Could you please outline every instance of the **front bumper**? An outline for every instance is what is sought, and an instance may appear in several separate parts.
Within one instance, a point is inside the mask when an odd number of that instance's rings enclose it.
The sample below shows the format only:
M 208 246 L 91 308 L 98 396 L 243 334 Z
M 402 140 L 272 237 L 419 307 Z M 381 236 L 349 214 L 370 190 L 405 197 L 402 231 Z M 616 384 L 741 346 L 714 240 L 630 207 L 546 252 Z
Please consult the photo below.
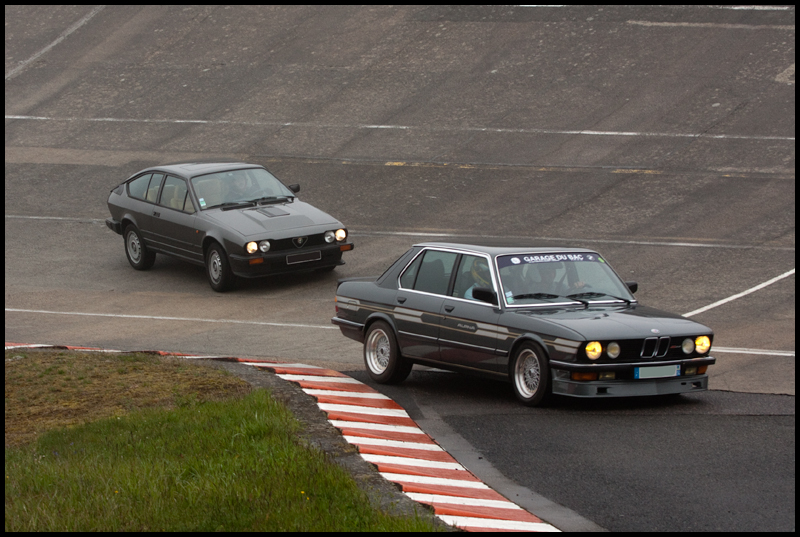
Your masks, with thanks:
M 229 258 L 232 272 L 237 276 L 245 278 L 252 278 L 293 272 L 308 271 L 330 268 L 344 264 L 342 257 L 343 252 L 351 250 L 355 246 L 351 243 L 338 243 L 300 250 L 284 250 L 262 254 L 242 255 L 230 254 Z
M 697 367 L 713 365 L 717 360 L 711 356 L 699 358 L 653 362 L 602 364 L 579 364 L 551 361 L 552 393 L 575 397 L 623 397 L 674 394 L 708 390 L 708 374 L 679 375 L 675 377 L 636 379 L 634 373 L 637 367 L 647 368 L 657 366 L 667 366 L 680 365 L 680 372 L 685 372 L 687 367 Z M 571 372 L 585 373 L 615 372 L 616 380 L 572 380 Z

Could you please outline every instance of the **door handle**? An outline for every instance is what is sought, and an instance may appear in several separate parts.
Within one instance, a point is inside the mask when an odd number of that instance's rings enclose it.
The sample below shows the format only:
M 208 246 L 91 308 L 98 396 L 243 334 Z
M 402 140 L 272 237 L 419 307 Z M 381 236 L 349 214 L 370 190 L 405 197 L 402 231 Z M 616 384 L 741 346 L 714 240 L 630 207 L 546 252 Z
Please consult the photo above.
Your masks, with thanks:
M 405 297 L 397 297 L 397 302 L 401 304 L 406 303 L 404 302 L 408 299 Z
M 444 307 L 445 311 L 449 313 L 453 311 L 454 310 L 454 306 L 450 305 Z

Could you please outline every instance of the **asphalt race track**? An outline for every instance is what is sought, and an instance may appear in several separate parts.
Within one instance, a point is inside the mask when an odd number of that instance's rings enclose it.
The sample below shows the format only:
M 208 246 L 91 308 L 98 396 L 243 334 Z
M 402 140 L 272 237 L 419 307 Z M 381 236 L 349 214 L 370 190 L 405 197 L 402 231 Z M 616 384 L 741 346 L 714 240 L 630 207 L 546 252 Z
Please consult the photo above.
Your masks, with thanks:
M 639 281 L 638 299 L 644 304 L 684 314 L 712 327 L 716 333 L 708 393 L 665 400 L 559 401 L 544 410 L 518 407 L 507 386 L 429 370 L 415 370 L 405 384 L 380 390 L 394 398 L 425 431 L 487 483 L 534 505 L 545 499 L 561 508 L 542 518 L 565 530 L 578 518 L 611 530 L 793 530 L 795 526 L 795 8 L 645 7 L 453 7 L 5 6 L 5 341 L 271 358 L 320 366 L 363 377 L 361 348 L 330 324 L 337 278 L 378 275 L 413 243 L 432 240 L 595 248 L 628 280 Z M 202 269 L 160 256 L 150 272 L 134 272 L 125 257 L 121 238 L 105 227 L 107 192 L 134 172 L 152 164 L 212 158 L 240 159 L 265 165 L 287 184 L 301 183 L 300 197 L 346 223 L 356 247 L 335 272 L 244 282 L 228 294 L 213 293 Z

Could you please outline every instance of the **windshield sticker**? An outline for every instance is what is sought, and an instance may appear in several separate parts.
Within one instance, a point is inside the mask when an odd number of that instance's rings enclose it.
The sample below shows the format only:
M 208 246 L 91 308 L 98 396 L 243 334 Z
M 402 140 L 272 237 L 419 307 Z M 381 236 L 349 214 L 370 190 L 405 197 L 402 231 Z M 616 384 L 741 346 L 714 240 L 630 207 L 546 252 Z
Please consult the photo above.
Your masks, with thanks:
M 509 266 L 523 264 L 553 263 L 570 262 L 597 262 L 606 263 L 599 255 L 591 253 L 570 253 L 568 254 L 544 254 L 513 256 L 504 256 L 498 257 L 498 265 L 501 269 Z
M 202 207 L 206 207 L 206 203 L 204 199 L 205 198 L 199 198 L 199 202 L 201 206 Z

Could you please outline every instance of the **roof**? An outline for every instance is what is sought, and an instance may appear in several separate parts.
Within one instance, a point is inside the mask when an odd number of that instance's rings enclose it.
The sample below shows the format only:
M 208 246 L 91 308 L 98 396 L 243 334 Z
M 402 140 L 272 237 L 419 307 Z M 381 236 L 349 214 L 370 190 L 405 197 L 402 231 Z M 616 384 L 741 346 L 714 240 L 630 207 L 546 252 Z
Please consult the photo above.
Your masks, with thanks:
M 582 248 L 548 247 L 536 247 L 522 246 L 508 247 L 497 247 L 481 245 L 475 245 L 454 243 L 427 242 L 415 244 L 414 247 L 435 247 L 482 253 L 494 256 L 501 255 L 507 255 L 525 253 L 597 253 L 593 250 Z
M 251 168 L 264 168 L 261 165 L 232 161 L 226 162 L 191 162 L 177 163 L 151 167 L 141 171 L 161 171 L 187 178 L 224 171 Z

